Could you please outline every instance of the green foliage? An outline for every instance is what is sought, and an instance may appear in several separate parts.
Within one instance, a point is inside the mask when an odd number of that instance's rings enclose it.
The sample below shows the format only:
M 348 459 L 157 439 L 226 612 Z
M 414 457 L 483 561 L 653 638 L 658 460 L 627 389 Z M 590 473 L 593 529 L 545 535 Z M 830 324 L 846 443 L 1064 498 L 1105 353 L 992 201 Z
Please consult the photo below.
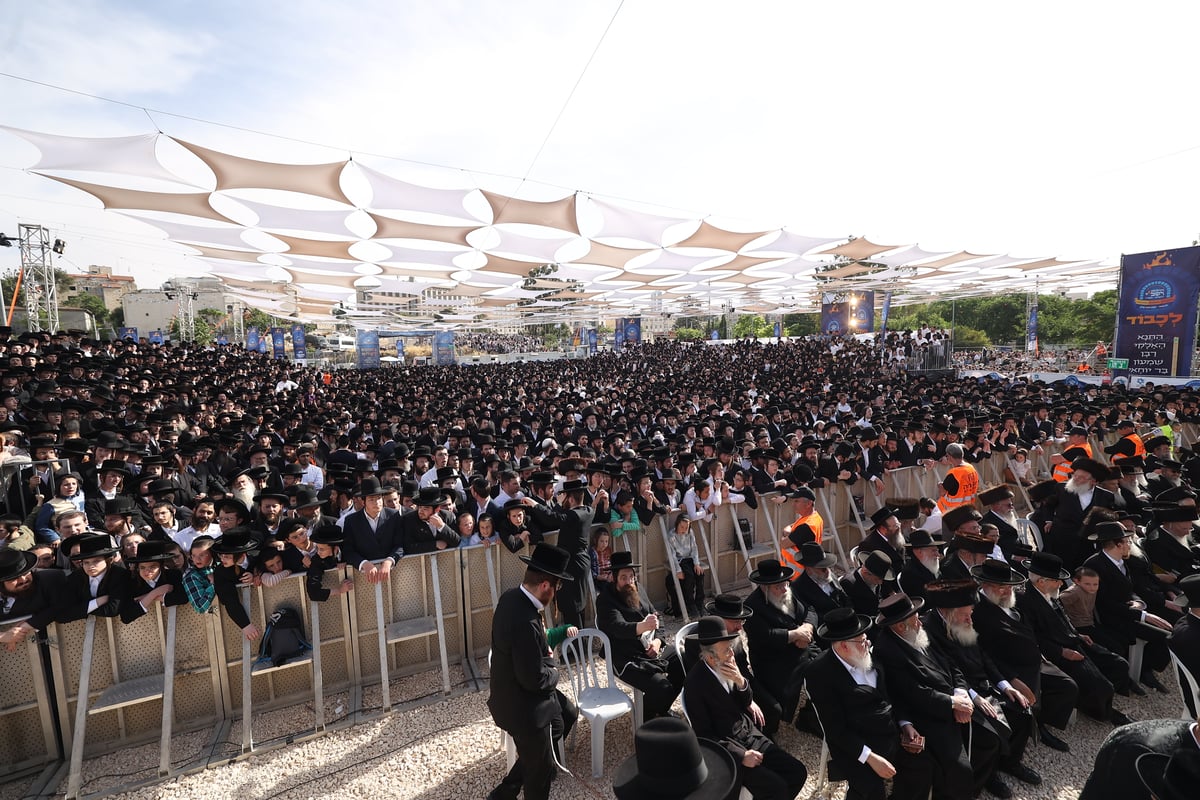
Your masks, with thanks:
M 804 314 L 788 314 L 783 317 L 784 336 L 795 337 L 818 334 L 820 327 L 820 315 L 816 313 L 806 313 Z
M 98 329 L 103 327 L 110 323 L 110 313 L 103 300 L 95 295 L 87 294 L 81 294 L 74 298 L 74 303 L 81 309 L 91 314 L 95 322 Z
M 703 339 L 704 335 L 704 331 L 700 328 L 688 327 L 675 327 L 674 332 L 677 339 L 681 341 L 695 341 Z
M 760 315 L 740 315 L 733 328 L 733 337 L 738 338 L 754 337 L 758 338 L 772 336 L 774 326 Z
M 992 344 L 986 333 L 977 329 L 961 325 L 957 325 L 954 330 L 954 345 L 956 349 L 966 349 L 987 347 Z

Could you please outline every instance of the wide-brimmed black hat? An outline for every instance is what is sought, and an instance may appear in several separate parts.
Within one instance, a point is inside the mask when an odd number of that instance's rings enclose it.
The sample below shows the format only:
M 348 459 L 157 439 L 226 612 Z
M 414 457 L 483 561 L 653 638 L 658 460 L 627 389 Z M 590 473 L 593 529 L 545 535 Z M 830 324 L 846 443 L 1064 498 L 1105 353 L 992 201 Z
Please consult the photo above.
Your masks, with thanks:
M 290 506 L 290 497 L 282 492 L 265 491 L 253 497 L 253 502 L 257 504 L 265 500 L 273 500 L 286 507 Z
M 753 583 L 759 585 L 772 585 L 789 581 L 795 576 L 795 571 L 792 567 L 781 564 L 776 558 L 766 558 L 757 563 L 757 568 L 749 573 L 749 580 Z
M 556 479 L 555 473 L 551 470 L 541 470 L 533 472 L 529 479 L 530 486 L 537 485 L 549 485 L 554 483 Z
M 117 548 L 113 546 L 111 537 L 106 534 L 84 534 L 77 539 L 78 551 L 70 556 L 70 560 L 75 561 L 95 557 L 110 556 L 117 553 Z
M 517 556 L 530 568 L 564 580 L 573 581 L 574 577 L 567 573 L 567 568 L 571 557 L 569 552 L 556 546 L 544 542 L 540 542 L 535 545 L 531 556 L 521 555 Z M 619 553 L 614 553 L 612 558 L 614 562 Z M 612 569 L 615 574 L 616 570 L 615 564 Z
M 243 554 L 259 549 L 260 545 L 245 528 L 235 528 L 223 533 L 221 537 L 217 539 L 211 549 L 215 554 Z
M 105 516 L 126 515 L 135 513 L 135 505 L 133 499 L 124 495 L 117 495 L 119 496 L 104 501 L 104 505 L 103 512 Z
M 1007 562 L 998 559 L 988 558 L 982 564 L 975 566 L 970 569 L 971 574 L 978 582 L 1005 585 L 1018 585 L 1025 582 L 1025 578 Z
M 724 619 L 715 615 L 701 617 L 697 622 L 693 630 L 686 638 L 697 641 L 700 645 L 709 645 L 721 641 L 726 641 L 738 638 L 738 632 L 731 633 L 727 631 Z
M 877 526 L 884 524 L 887 519 L 896 515 L 896 509 L 885 506 L 872 513 L 870 517 L 873 524 Z
M 1174 504 L 1167 506 L 1154 506 L 1150 509 L 1156 522 L 1161 523 L 1180 521 L 1192 521 L 1200 518 L 1198 514 L 1198 510 L 1196 506 L 1183 506 Z
M 794 528 L 788 535 L 789 541 L 797 547 L 802 547 L 807 543 L 814 543 L 816 539 L 815 533 L 808 524 L 802 523 Z
M 989 554 L 993 552 L 995 545 L 990 539 L 978 534 L 956 534 L 951 542 L 951 547 L 957 550 L 977 554 Z
M 978 520 L 983 517 L 973 506 L 967 505 L 962 505 L 950 510 L 944 514 L 942 520 L 944 525 L 947 530 L 953 532 L 960 526 L 972 520 Z
M 128 478 L 131 474 L 128 464 L 124 460 L 116 459 L 109 459 L 102 461 L 97 471 L 98 475 L 108 472 L 116 472 Z
M 889 555 L 881 551 L 876 550 L 872 551 L 859 551 L 856 556 L 859 566 L 865 568 L 874 576 L 884 581 L 891 581 L 895 579 L 892 561 Z
M 174 559 L 175 554 L 169 551 L 170 542 L 162 540 L 147 540 L 138 545 L 135 555 L 131 557 L 125 557 L 124 561 L 129 564 L 148 562 L 166 562 Z
M 1144 753 L 1135 760 L 1135 768 L 1147 790 L 1158 800 L 1181 800 L 1195 798 L 1197 788 L 1200 784 L 1200 750 L 1186 745 L 1172 754 Z
M 26 551 L 20 551 L 5 547 L 0 549 L 0 583 L 17 579 L 33 570 L 37 562 L 37 556 Z
M 934 534 L 924 529 L 917 529 L 908 534 L 905 546 L 909 550 L 928 547 L 935 547 L 941 549 L 946 547 L 947 543 L 942 539 L 940 534 Z
M 1175 587 L 1186 596 L 1186 605 L 1190 608 L 1194 608 L 1200 606 L 1200 574 L 1194 574 L 1183 578 L 1178 581 Z
M 1026 568 L 1030 574 L 1062 581 L 1070 579 L 1070 573 L 1064 568 L 1062 558 L 1052 553 L 1041 551 L 1036 551 L 1029 555 L 1026 561 Z
M 355 489 L 354 496 L 358 498 L 364 498 L 372 496 L 379 496 L 386 493 L 384 489 L 377 478 L 372 476 L 362 480 Z M 440 489 L 433 489 L 440 494 Z
M 618 800 L 730 800 L 737 797 L 740 790 L 737 767 L 732 755 L 721 745 L 705 739 L 698 739 L 690 726 L 682 720 L 670 716 L 646 722 L 635 733 L 635 754 L 619 764 L 613 775 L 613 792 Z
M 813 541 L 804 543 L 800 547 L 799 554 L 800 556 L 798 560 L 800 564 L 806 567 L 827 568 L 831 567 L 837 563 L 837 559 L 834 555 L 826 553 L 820 544 Z
M 1089 541 L 1102 543 L 1112 541 L 1117 541 L 1134 535 L 1119 522 L 1108 521 L 1097 524 L 1093 531 L 1087 538 Z
M 614 551 L 610 558 L 610 571 L 615 576 L 618 571 L 622 569 L 633 568 L 640 568 L 641 564 L 633 562 L 632 552 L 628 551 Z
M 903 592 L 896 592 L 881 600 L 879 604 L 879 613 L 875 620 L 875 624 L 882 627 L 886 627 L 897 623 L 917 614 L 924 605 L 924 600 L 918 596 L 915 600 Z
M 746 619 L 753 616 L 753 610 L 746 607 L 742 599 L 737 595 L 730 593 L 720 593 L 704 607 L 708 614 L 717 616 L 726 619 Z
M 322 501 L 319 499 L 318 494 L 311 486 L 303 485 L 295 490 L 293 497 L 295 505 L 293 506 L 296 510 L 318 507 L 322 505 Z
M 436 487 L 424 487 L 419 489 L 417 495 L 413 498 L 415 505 L 419 506 L 434 507 L 440 506 L 445 500 L 446 496 L 440 488 Z
M 588 484 L 585 479 L 573 479 L 564 481 L 561 487 L 561 492 L 566 493 L 586 489 Z
M 1005 499 L 1015 497 L 1012 491 L 1007 485 L 1000 485 L 986 489 L 978 494 L 978 498 L 980 503 L 987 506 L 1000 502 Z
M 854 609 L 849 607 L 839 607 L 827 612 L 817 630 L 817 636 L 828 642 L 844 641 L 853 639 L 870 629 L 874 625 L 873 621 L 869 616 L 855 613 Z
M 978 584 L 972 580 L 938 580 L 926 584 L 924 588 L 924 597 L 931 607 L 945 609 L 972 606 L 976 603 L 978 596 Z
M 343 542 L 343 530 L 336 525 L 330 524 L 325 524 L 317 527 L 310 536 L 310 540 L 313 544 L 336 545 L 341 545 Z

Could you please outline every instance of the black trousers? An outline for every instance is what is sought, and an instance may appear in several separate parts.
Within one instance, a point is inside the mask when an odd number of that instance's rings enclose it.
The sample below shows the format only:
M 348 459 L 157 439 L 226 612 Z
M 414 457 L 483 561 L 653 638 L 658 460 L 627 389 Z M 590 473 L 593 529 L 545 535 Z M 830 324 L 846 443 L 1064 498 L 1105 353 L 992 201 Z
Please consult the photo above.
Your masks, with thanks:
M 972 760 L 967 757 L 965 742 L 965 726 L 953 722 L 943 723 L 916 723 L 916 730 L 926 738 L 926 751 L 933 763 L 932 784 L 934 800 L 961 800 L 974 797 L 976 793 Z
M 497 790 L 500 796 L 509 800 L 516 800 L 519 792 L 523 790 L 525 800 L 547 800 L 552 782 L 558 773 L 553 748 L 555 744 L 567 736 L 577 720 L 578 710 L 572 701 L 556 689 L 560 713 L 555 716 L 549 726 L 519 733 L 511 733 L 517 753 L 515 762 Z
M 1079 689 L 1077 707 L 1084 714 L 1093 719 L 1106 723 L 1111 715 L 1115 686 L 1107 673 L 1091 657 L 1092 652 L 1101 651 L 1111 657 L 1105 662 L 1120 669 L 1123 674 L 1119 676 L 1126 688 L 1129 684 L 1128 665 L 1125 660 L 1103 648 L 1097 647 L 1086 648 L 1088 657 L 1080 661 L 1056 661 L 1059 667 L 1075 681 Z
M 933 762 L 926 750 L 915 755 L 900 748 L 898 739 L 884 751 L 874 751 L 890 762 L 896 769 L 891 800 L 928 800 L 932 780 Z M 887 800 L 885 781 L 869 766 L 856 760 L 847 763 L 837 760 L 836 766 L 849 782 L 845 800 Z
M 690 609 L 703 609 L 705 597 L 703 576 L 697 576 L 691 568 L 682 570 L 684 577 L 680 582 L 684 603 Z M 665 577 L 665 581 L 669 611 L 678 612 L 683 610 L 676 608 L 678 601 L 675 584 L 676 579 L 673 574 L 668 573 Z
M 657 659 L 629 662 L 618 674 L 622 681 L 642 691 L 643 696 L 645 721 L 667 715 L 675 699 L 682 689 L 686 676 L 681 661 L 676 655 L 673 647 L 667 646 Z
M 1037 699 L 1034 709 L 1035 716 L 1039 722 L 1063 730 L 1069 721 L 1072 711 L 1078 703 L 1080 688 L 1070 676 L 1053 664 L 1043 662 L 1040 669 L 1039 685 L 1036 689 Z
M 742 779 L 742 785 L 751 792 L 755 800 L 794 800 L 803 787 L 807 779 L 807 770 L 804 764 L 779 747 L 771 745 L 763 754 L 763 762 L 756 767 L 748 768 L 739 763 L 738 771 Z

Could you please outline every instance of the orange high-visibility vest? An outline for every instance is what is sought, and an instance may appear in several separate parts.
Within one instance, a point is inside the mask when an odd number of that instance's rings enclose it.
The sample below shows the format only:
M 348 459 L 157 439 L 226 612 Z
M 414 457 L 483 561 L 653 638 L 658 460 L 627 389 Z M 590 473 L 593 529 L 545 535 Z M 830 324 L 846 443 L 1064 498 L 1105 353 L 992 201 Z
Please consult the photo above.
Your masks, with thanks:
M 943 514 L 964 504 L 969 504 L 974 502 L 979 486 L 979 477 L 975 469 L 970 464 L 962 464 L 951 469 L 946 477 L 953 476 L 958 484 L 957 492 L 952 495 L 948 493 L 939 498 L 937 505 Z
M 1114 454 L 1111 459 L 1114 464 L 1126 458 L 1131 458 L 1144 457 L 1146 453 L 1144 445 L 1140 436 L 1134 432 L 1122 438 L 1131 440 L 1134 445 L 1134 452 L 1132 456 L 1127 456 L 1123 454 Z
M 1069 479 L 1073 471 L 1070 462 L 1064 461 L 1057 462 L 1053 469 L 1052 476 L 1054 480 L 1060 483 L 1066 483 Z M 1085 442 L 1084 444 L 1075 446 L 1069 449 L 1084 449 L 1087 458 L 1093 458 L 1092 449 L 1089 443 Z
M 807 525 L 813 532 L 816 543 L 821 544 L 823 536 L 823 519 L 815 510 L 807 516 L 798 517 L 791 527 L 793 531 L 801 525 Z M 792 546 L 790 541 L 785 537 L 781 552 L 780 563 L 787 565 L 800 572 L 804 570 L 804 566 L 799 563 L 799 548 Z

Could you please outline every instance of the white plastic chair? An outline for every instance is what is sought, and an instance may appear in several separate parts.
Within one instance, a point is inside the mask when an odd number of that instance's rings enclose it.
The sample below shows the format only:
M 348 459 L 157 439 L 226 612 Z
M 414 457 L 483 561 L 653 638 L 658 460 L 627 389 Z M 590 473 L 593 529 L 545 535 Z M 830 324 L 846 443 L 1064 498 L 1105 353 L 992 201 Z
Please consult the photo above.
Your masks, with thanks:
M 1035 546 L 1036 550 L 1040 552 L 1044 549 L 1043 544 L 1042 532 L 1037 524 L 1031 520 L 1022 518 L 1016 518 L 1018 533 L 1025 539 L 1026 543 Z
M 1200 714 L 1200 686 L 1197 679 L 1179 659 L 1175 653 L 1171 651 L 1170 656 L 1175 669 L 1176 677 L 1176 682 L 1179 686 L 1184 703 L 1184 707 L 1181 718 L 1187 720 L 1195 719 L 1195 715 Z M 1194 712 L 1189 710 L 1189 706 Z
M 831 758 L 827 742 L 823 735 L 822 740 L 822 747 L 819 759 L 819 770 L 816 784 L 811 797 L 815 799 L 824 800 L 828 797 L 828 792 L 830 785 L 828 774 L 828 765 Z M 820 719 L 820 713 L 814 702 L 813 707 L 819 723 Z M 824 729 L 822 724 L 822 732 Z
M 687 664 L 684 658 L 684 649 L 686 637 L 693 633 L 699 622 L 697 621 L 684 624 L 675 635 L 674 640 L 674 645 L 677 656 L 686 673 L 687 669 Z
M 592 748 L 592 776 L 597 778 L 602 776 L 604 759 L 604 734 L 606 723 L 633 710 L 633 704 L 625 693 L 619 688 L 610 662 L 605 660 L 602 668 L 596 653 L 597 645 L 603 646 L 603 653 L 610 656 L 612 651 L 609 639 L 602 631 L 594 628 L 581 629 L 576 637 L 566 639 L 562 644 L 562 654 L 570 685 L 580 712 L 591 724 Z

